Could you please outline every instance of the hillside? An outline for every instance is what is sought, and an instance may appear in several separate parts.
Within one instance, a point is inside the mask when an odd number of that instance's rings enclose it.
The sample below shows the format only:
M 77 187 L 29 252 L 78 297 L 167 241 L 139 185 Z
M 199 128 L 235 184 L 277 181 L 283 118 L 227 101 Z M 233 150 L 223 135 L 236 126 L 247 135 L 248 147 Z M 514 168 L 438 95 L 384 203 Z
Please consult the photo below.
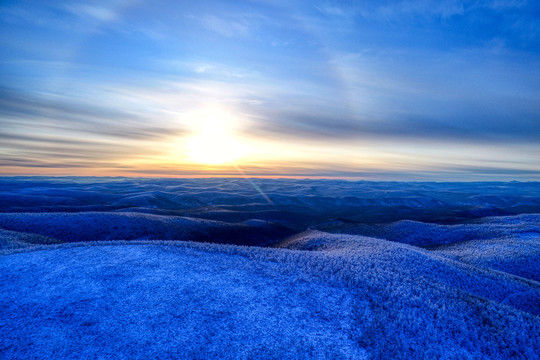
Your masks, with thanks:
M 3 358 L 81 358 L 107 354 L 119 359 L 168 358 L 245 358 L 290 359 L 435 358 L 441 354 L 454 359 L 533 359 L 540 351 L 537 335 L 540 328 L 540 286 L 538 282 L 475 267 L 407 245 L 366 237 L 309 232 L 286 241 L 282 246 L 297 250 L 256 248 L 179 242 L 120 242 L 62 245 L 52 245 L 32 251 L 13 252 L 0 258 L 2 318 L 1 322 Z
M 535 211 L 540 201 L 540 183 L 393 183 L 268 179 L 167 179 L 29 178 L 0 178 L 0 359 L 385 359 L 540 359 L 540 214 Z

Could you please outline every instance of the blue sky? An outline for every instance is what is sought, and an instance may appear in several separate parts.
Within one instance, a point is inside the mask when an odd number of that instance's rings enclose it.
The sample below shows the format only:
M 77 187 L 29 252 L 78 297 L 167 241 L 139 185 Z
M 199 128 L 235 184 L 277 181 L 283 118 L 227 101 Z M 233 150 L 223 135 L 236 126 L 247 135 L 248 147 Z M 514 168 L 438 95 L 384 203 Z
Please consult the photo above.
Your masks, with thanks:
M 532 1 L 296 1 L 120 1 L 3 1 L 0 5 L 0 173 L 7 174 L 180 176 L 199 175 L 335 176 L 374 179 L 433 180 L 538 179 L 540 174 L 540 3 Z

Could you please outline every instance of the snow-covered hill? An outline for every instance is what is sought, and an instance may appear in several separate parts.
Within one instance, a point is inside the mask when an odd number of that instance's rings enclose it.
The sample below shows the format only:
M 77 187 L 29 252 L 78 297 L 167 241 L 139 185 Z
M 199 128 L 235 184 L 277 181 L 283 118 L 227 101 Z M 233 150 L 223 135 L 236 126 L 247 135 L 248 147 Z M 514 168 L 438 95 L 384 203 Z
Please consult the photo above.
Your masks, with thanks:
M 248 257 L 236 254 L 232 247 L 191 247 L 187 245 L 173 246 L 162 244 L 144 245 L 67 246 L 8 255 L 0 258 L 0 359 L 90 359 L 103 358 L 126 359 L 264 359 L 331 358 L 356 359 L 363 358 L 362 351 L 355 342 L 358 337 L 356 297 L 349 289 L 307 276 L 299 269 L 283 266 L 264 256 Z
M 186 179 L 0 178 L 0 359 L 448 359 L 540 359 L 540 282 L 540 183 L 393 183 L 268 179 Z
M 335 232 L 371 236 L 401 243 L 424 247 L 433 251 L 465 262 L 472 265 L 506 272 L 538 281 L 540 277 L 540 214 L 526 214 L 522 215 L 483 218 L 467 224 L 445 225 L 412 221 L 401 221 L 389 224 L 379 225 L 343 225 L 333 229 Z
M 281 245 L 294 250 L 178 242 L 118 242 L 83 244 L 52 245 L 31 251 L 15 251 L 0 258 L 1 347 L 4 358 L 94 358 L 98 355 L 124 359 L 212 358 L 254 359 L 361 359 L 365 358 L 428 359 L 444 357 L 450 359 L 535 359 L 540 350 L 537 334 L 540 329 L 540 284 L 535 281 L 476 267 L 409 245 L 358 236 L 308 232 L 289 240 Z
M 0 213 L 0 228 L 16 232 L 43 235 L 55 239 L 59 242 L 70 242 L 112 240 L 116 239 L 131 240 L 187 240 L 248 245 L 266 245 L 291 234 L 291 231 L 283 226 L 260 220 L 255 220 L 234 224 L 202 219 L 172 216 L 162 216 L 139 213 L 93 212 L 63 213 L 54 212 L 52 213 Z
M 256 218 L 278 223 L 301 231 L 310 226 L 334 219 L 365 223 L 383 223 L 401 220 L 436 221 L 452 222 L 497 215 L 512 215 L 524 213 L 540 213 L 540 182 L 426 183 L 417 182 L 409 183 L 331 180 L 287 179 L 154 179 L 132 178 L 94 178 L 0 177 L 0 212 L 64 212 L 117 211 L 150 213 L 161 215 L 189 216 L 235 223 Z

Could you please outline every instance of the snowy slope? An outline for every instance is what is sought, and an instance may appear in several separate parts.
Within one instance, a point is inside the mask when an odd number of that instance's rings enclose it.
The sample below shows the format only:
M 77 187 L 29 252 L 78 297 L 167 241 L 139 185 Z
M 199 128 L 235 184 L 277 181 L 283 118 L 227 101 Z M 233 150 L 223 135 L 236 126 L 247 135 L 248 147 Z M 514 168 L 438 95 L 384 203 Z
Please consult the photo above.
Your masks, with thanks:
M 6 255 L 0 258 L 0 359 L 87 359 L 103 358 L 126 359 L 195 359 L 204 358 L 227 359 L 330 359 L 362 359 L 364 353 L 356 344 L 360 329 L 356 323 L 360 304 L 349 289 L 306 277 L 301 271 L 282 267 L 266 258 L 254 259 L 228 253 L 231 249 L 225 248 L 212 252 L 181 246 L 157 245 L 115 245 L 83 247 L 65 247 Z
M 408 183 L 323 180 L 263 179 L 177 179 L 0 177 L 0 359 L 421 359 L 540 359 L 540 282 L 540 183 Z
M 387 239 L 396 242 L 425 247 L 433 251 L 475 266 L 499 270 L 538 281 L 540 277 L 540 214 L 524 214 L 523 215 L 496 217 L 486 217 L 467 224 L 445 225 L 412 221 L 403 221 L 382 225 L 354 225 L 344 226 L 334 231 L 342 232 L 350 234 L 359 234 Z
M 37 353 L 42 358 L 93 358 L 97 354 L 110 354 L 117 358 L 144 359 L 148 358 L 315 359 L 339 358 L 428 359 L 444 357 L 450 359 L 534 359 L 540 351 L 537 335 L 540 329 L 540 284 L 535 281 L 482 269 L 404 244 L 357 236 L 309 232 L 288 240 L 280 245 L 297 250 L 241 247 L 230 245 L 183 243 L 98 243 L 94 246 L 68 245 L 51 245 L 40 250 L 14 253 L 0 257 L 1 339 L 4 358 L 25 358 Z
M 415 221 L 405 220 L 383 225 L 355 225 L 343 226 L 333 231 L 338 232 L 376 237 L 417 246 L 430 247 L 473 240 L 482 240 L 507 237 L 518 237 L 523 234 L 528 234 L 532 236 L 540 236 L 540 214 L 524 214 L 513 216 L 487 217 L 464 224 L 450 225 L 445 225 Z
M 282 242 L 277 246 L 323 254 L 334 267 L 334 271 L 344 277 L 360 291 L 366 299 L 370 299 L 378 328 L 368 339 L 362 339 L 360 343 L 372 344 L 374 353 L 386 358 L 437 358 L 443 354 L 449 358 L 506 359 L 527 359 L 538 358 L 540 343 L 536 335 L 540 329 L 540 283 L 497 271 L 477 267 L 408 245 L 362 236 L 329 234 L 317 231 L 307 231 Z
M 207 241 L 221 243 L 230 243 L 248 245 L 264 245 L 291 234 L 290 230 L 282 226 L 263 221 L 255 221 L 233 224 L 201 219 L 171 216 L 163 216 L 135 213 L 95 212 L 63 213 L 0 213 L 0 229 L 47 236 L 63 242 L 112 240 L 121 239 L 128 240 L 145 239 Z
M 30 233 L 13 231 L 5 230 L 0 228 L 0 250 L 22 248 L 30 246 L 42 245 L 47 244 L 53 244 L 62 243 L 62 241 L 42 235 Z

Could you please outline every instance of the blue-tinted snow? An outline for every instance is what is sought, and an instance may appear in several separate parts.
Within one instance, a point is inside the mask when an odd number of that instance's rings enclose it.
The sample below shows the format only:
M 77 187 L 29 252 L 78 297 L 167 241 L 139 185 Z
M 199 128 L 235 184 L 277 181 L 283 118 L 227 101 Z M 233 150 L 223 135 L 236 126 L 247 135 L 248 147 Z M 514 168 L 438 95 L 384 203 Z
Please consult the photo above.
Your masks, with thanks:
M 533 359 L 540 358 L 540 300 L 540 183 L 409 183 L 326 180 L 260 179 L 173 179 L 0 177 L 0 359 L 110 358 L 115 359 L 254 359 Z M 245 247 L 232 244 L 265 246 L 269 247 Z
M 402 220 L 437 221 L 450 222 L 494 215 L 511 215 L 523 213 L 540 213 L 540 183 L 535 182 L 447 183 L 412 183 L 326 180 L 264 179 L 151 179 L 129 178 L 88 178 L 0 177 L 0 212 L 60 212 L 121 211 L 186 216 L 231 222 L 239 222 L 255 218 L 279 223 L 301 231 L 306 227 L 326 221 L 340 220 L 367 223 L 378 223 Z
M 300 269 L 281 268 L 280 264 L 264 258 L 252 259 L 237 255 L 164 245 L 126 245 L 120 246 L 69 247 L 14 254 L 0 258 L 0 357 L 7 359 L 91 359 L 100 358 L 123 359 L 271 359 L 362 359 L 365 353 L 356 343 L 362 329 L 357 324 L 358 312 L 368 312 L 367 305 L 360 302 L 348 288 L 305 276 Z
M 87 212 L 67 213 L 53 212 L 51 213 L 0 213 L 0 228 L 13 231 L 43 235 L 53 238 L 60 242 L 94 241 L 105 240 L 191 240 L 248 245 L 264 245 L 291 234 L 290 230 L 282 226 L 263 221 L 251 221 L 233 224 L 210 220 L 175 216 L 165 216 L 137 213 L 95 212 Z
M 97 243 L 93 246 L 52 245 L 31 252 L 18 252 L 0 257 L 0 290 L 2 346 L 4 358 L 107 358 L 144 359 L 148 358 L 267 359 L 389 358 L 394 359 L 534 359 L 540 350 L 538 337 L 540 288 L 537 282 L 475 267 L 407 245 L 359 236 L 309 232 L 289 240 L 284 246 L 301 249 L 307 246 L 311 251 L 187 243 Z
M 476 266 L 494 269 L 536 280 L 540 280 L 540 214 L 525 214 L 523 215 L 483 218 L 467 224 L 444 225 L 411 221 L 403 221 L 382 225 L 347 225 L 334 230 L 341 233 L 365 235 L 407 244 L 423 247 Z

